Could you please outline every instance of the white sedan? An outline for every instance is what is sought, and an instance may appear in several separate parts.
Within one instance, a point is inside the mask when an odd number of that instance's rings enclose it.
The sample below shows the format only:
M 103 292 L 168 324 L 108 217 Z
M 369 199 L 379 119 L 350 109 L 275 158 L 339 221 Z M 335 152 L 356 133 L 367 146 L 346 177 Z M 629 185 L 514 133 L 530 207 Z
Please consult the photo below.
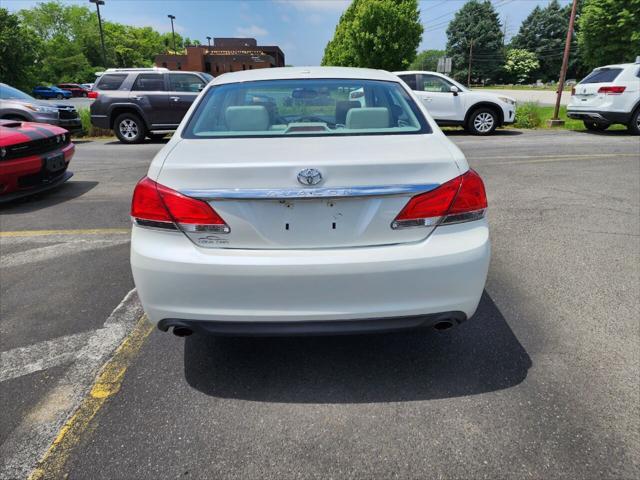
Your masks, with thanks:
M 146 176 L 135 187 L 131 212 L 133 223 L 131 265 L 140 298 L 150 320 L 163 330 L 182 336 L 196 331 L 224 335 L 284 335 L 389 331 L 417 327 L 449 328 L 470 318 L 477 308 L 485 283 L 490 255 L 489 227 L 485 217 L 487 202 L 483 182 L 459 150 L 443 134 L 410 89 L 394 75 L 383 71 L 346 68 L 313 67 L 253 70 L 218 76 L 198 97 L 170 141 L 155 157 Z M 364 102 L 350 100 L 350 91 L 363 90 Z
M 452 79 L 440 73 L 424 71 L 407 71 L 405 72 L 395 72 L 414 92 L 440 126 L 462 126 L 470 133 L 477 135 L 488 135 L 494 132 L 497 127 L 514 123 L 516 116 L 516 101 L 509 97 L 476 90 L 471 90 Z

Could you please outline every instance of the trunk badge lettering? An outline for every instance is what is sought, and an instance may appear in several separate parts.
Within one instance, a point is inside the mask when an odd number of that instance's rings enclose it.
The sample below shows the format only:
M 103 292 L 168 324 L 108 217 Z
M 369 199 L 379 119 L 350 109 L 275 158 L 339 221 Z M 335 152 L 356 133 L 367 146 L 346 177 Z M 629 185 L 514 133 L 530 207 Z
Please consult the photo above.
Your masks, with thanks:
M 311 186 L 319 184 L 323 178 L 321 173 L 318 169 L 308 168 L 310 169 L 305 169 L 299 172 L 297 176 L 298 181 L 303 185 L 307 186 Z

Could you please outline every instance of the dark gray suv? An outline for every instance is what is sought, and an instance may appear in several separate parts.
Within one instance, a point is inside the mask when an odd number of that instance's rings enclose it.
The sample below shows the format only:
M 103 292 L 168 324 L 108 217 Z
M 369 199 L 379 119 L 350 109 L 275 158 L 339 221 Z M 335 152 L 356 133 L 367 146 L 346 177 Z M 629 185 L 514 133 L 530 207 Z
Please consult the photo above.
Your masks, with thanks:
M 95 99 L 90 108 L 92 125 L 100 128 L 113 130 L 120 141 L 124 143 L 139 143 L 146 137 L 153 139 L 159 138 L 176 129 L 194 100 L 207 83 L 214 78 L 210 75 L 202 72 L 170 71 L 164 68 L 144 68 L 142 69 L 108 69 L 99 78 L 89 96 Z

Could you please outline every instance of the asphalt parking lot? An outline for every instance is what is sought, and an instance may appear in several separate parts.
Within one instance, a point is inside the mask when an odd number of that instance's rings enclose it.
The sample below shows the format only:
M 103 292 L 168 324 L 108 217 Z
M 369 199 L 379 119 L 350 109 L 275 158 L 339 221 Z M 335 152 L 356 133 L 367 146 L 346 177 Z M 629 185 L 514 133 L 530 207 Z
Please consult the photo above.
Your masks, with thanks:
M 0 405 L 0 478 L 141 479 L 174 478 L 557 478 L 640 478 L 640 141 L 619 131 L 600 134 L 576 132 L 507 130 L 486 139 L 451 131 L 450 136 L 485 180 L 489 197 L 493 255 L 485 293 L 476 317 L 456 329 L 442 333 L 429 331 L 377 336 L 251 339 L 179 338 L 148 328 L 136 297 L 128 263 L 129 200 L 133 187 L 163 143 L 126 146 L 113 141 L 78 142 L 71 181 L 60 189 L 0 209 Z

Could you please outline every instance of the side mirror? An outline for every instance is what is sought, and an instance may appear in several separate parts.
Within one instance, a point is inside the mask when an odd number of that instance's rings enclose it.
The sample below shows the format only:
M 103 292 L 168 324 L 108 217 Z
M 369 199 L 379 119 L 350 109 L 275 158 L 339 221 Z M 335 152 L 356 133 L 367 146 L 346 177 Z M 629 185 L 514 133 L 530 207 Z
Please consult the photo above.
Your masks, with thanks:
M 450 89 L 454 96 L 457 96 L 459 91 L 459 88 L 456 86 L 451 86 Z

